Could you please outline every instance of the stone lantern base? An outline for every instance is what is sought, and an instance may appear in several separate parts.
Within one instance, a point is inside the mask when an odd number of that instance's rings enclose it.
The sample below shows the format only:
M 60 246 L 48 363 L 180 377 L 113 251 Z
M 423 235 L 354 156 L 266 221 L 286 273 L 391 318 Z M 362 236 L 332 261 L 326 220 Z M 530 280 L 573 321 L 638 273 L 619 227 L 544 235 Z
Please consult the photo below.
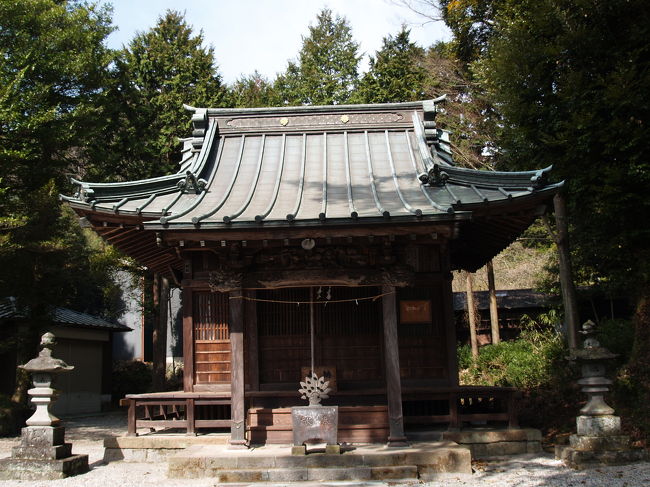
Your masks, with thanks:
M 619 417 L 612 415 L 604 415 L 602 416 L 579 416 L 576 421 L 577 425 L 577 434 L 570 436 L 570 445 L 558 445 L 555 449 L 555 456 L 571 468 L 582 469 L 604 465 L 620 465 L 648 459 L 647 452 L 643 449 L 631 449 L 629 436 L 621 434 Z
M 65 428 L 61 426 L 29 426 L 22 429 L 21 443 L 12 449 L 12 457 L 0 460 L 0 480 L 54 480 L 84 473 L 89 470 L 88 461 L 88 455 L 71 455 L 71 444 L 64 441 Z

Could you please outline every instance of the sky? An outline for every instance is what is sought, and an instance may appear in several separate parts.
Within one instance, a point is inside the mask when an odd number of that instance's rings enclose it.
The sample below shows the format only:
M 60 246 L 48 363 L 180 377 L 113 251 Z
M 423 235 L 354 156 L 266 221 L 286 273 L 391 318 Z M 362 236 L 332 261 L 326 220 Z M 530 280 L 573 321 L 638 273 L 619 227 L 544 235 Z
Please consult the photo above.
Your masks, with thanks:
M 439 40 L 450 40 L 451 34 L 442 22 L 430 22 L 407 9 L 390 0 L 147 0 L 103 0 L 102 3 L 113 4 L 113 24 L 118 28 L 108 39 L 109 48 L 120 48 L 131 40 L 137 32 L 144 32 L 154 26 L 158 18 L 169 8 L 184 12 L 186 19 L 196 32 L 203 31 L 205 45 L 211 45 L 214 49 L 219 72 L 227 83 L 232 83 L 242 75 L 252 74 L 256 70 L 269 79 L 273 79 L 276 74 L 285 70 L 288 60 L 295 59 L 302 45 L 302 37 L 308 35 L 308 26 L 315 24 L 317 14 L 326 6 L 335 13 L 348 19 L 356 42 L 360 43 L 360 52 L 366 54 L 361 66 L 362 70 L 367 69 L 367 54 L 372 55 L 381 48 L 383 36 L 397 33 L 404 22 L 411 30 L 411 40 L 425 48 Z

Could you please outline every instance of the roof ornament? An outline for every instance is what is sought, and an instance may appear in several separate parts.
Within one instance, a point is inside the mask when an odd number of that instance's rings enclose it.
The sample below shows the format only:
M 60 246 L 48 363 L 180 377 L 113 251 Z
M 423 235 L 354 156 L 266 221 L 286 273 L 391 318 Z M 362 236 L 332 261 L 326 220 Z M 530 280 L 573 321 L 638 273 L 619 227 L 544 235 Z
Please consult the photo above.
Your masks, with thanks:
M 436 116 L 441 110 L 438 106 L 446 101 L 446 94 L 432 100 L 423 101 L 423 106 L 424 122 L 423 120 L 424 135 L 426 142 L 429 147 L 433 145 L 437 147 L 440 143 L 439 134 L 436 124 Z
M 78 186 L 77 190 L 75 194 L 75 199 L 88 203 L 94 200 L 94 190 L 88 187 L 84 187 L 84 183 L 75 179 L 71 177 L 70 182 L 74 185 Z
M 191 143 L 193 152 L 199 152 L 204 142 L 206 133 L 208 126 L 208 114 L 207 109 L 190 107 L 187 105 L 183 105 L 187 110 L 194 111 L 191 119 L 193 130 Z
M 433 168 L 430 169 L 427 173 L 423 173 L 419 175 L 419 179 L 423 184 L 427 184 L 430 186 L 444 186 L 449 178 L 449 174 L 445 171 L 442 170 L 439 164 L 434 164 Z
M 536 171 L 534 175 L 530 179 L 533 188 L 538 189 L 545 186 L 547 183 L 547 172 L 549 168 L 547 168 L 540 170 Z
M 184 193 L 188 193 L 192 191 L 196 194 L 199 194 L 204 191 L 207 184 L 206 180 L 197 178 L 195 174 L 188 170 L 186 173 L 186 176 L 184 180 L 180 180 L 177 184 L 178 188 L 182 190 Z

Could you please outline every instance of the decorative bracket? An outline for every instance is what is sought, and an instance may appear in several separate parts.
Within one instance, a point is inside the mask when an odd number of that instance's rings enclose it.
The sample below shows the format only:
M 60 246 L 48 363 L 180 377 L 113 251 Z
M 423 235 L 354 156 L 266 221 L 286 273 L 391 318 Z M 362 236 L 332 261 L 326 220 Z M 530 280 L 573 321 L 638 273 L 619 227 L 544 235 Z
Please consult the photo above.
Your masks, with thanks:
M 224 270 L 217 270 L 209 273 L 209 282 L 208 284 L 211 292 L 228 292 L 236 289 L 240 289 L 242 285 L 243 275 L 242 273 L 235 272 Z

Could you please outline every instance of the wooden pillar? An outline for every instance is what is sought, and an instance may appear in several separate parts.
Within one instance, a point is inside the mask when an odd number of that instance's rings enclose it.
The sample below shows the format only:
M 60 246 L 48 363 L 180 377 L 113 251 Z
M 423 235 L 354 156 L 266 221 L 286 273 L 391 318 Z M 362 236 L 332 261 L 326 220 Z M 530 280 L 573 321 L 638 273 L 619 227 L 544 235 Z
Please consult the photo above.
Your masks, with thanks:
M 467 303 L 470 334 L 470 341 L 473 359 L 478 358 L 478 346 L 476 328 L 476 309 L 474 299 L 472 277 L 472 273 L 467 272 L 466 281 L 466 299 Z
M 184 288 L 182 292 L 183 334 L 183 361 L 184 365 L 183 372 L 183 388 L 185 392 L 192 392 L 194 388 L 194 346 L 193 323 L 193 292 L 191 288 Z
M 243 308 L 244 310 L 243 295 L 241 289 L 229 292 L 229 317 L 231 352 L 231 429 L 230 448 L 246 448 L 245 428 L 244 365 L 244 342 L 243 337 L 244 323 Z
M 155 392 L 164 390 L 166 375 L 166 366 L 168 322 L 169 290 L 169 284 L 168 279 L 157 273 L 153 277 L 153 300 L 154 312 L 152 340 L 153 378 L 152 385 Z
M 489 303 L 491 326 L 491 340 L 492 344 L 496 344 L 500 343 L 500 337 L 499 322 L 497 300 L 496 294 L 494 273 L 492 261 L 490 260 L 486 265 L 489 295 Z
M 257 318 L 257 302 L 250 300 L 246 300 L 244 305 L 245 311 L 245 339 L 247 350 L 247 371 L 246 369 L 247 378 L 246 383 L 250 386 L 250 390 L 259 391 L 259 356 L 258 341 Z M 257 292 L 252 290 L 247 293 L 249 297 L 254 298 Z
M 382 297 L 383 315 L 384 349 L 388 410 L 389 428 L 388 446 L 403 446 L 407 445 L 404 429 L 402 409 L 402 400 L 399 357 L 399 348 L 397 330 L 396 295 L 394 286 L 384 285 L 381 292 L 388 295 Z
M 459 386 L 457 347 L 456 321 L 454 312 L 453 293 L 452 285 L 453 277 L 452 272 L 446 271 L 442 283 L 443 288 L 442 293 L 443 304 L 446 345 L 447 361 L 449 381 L 449 386 L 454 387 Z

